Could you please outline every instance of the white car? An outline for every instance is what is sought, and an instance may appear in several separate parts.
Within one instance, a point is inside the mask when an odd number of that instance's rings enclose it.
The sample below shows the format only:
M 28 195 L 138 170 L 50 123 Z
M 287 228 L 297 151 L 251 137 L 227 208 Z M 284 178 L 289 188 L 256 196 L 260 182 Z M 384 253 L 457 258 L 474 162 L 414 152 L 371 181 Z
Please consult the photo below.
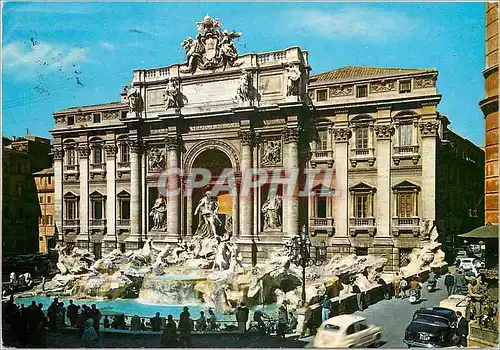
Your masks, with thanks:
M 474 263 L 473 263 L 475 259 L 473 258 L 461 258 L 460 260 L 460 264 L 458 267 L 466 271 L 468 270 L 472 270 L 474 267 Z
M 340 315 L 329 319 L 322 323 L 310 345 L 316 348 L 348 348 L 353 347 L 364 348 L 375 344 L 379 342 L 381 338 L 381 328 L 377 326 L 366 323 L 366 319 L 364 317 L 352 315 Z
M 467 315 L 467 307 L 468 305 L 467 296 L 463 295 L 451 294 L 448 298 L 441 301 L 439 305 L 441 307 L 450 309 L 456 312 L 459 311 L 463 314 L 461 315 Z

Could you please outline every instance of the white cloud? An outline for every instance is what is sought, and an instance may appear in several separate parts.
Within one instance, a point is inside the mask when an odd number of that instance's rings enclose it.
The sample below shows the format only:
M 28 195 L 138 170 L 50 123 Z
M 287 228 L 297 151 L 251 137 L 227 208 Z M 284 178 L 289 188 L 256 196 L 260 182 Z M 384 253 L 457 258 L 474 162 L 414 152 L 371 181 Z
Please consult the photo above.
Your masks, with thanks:
M 311 34 L 319 35 L 333 39 L 336 37 L 351 38 L 363 38 L 371 40 L 385 40 L 400 35 L 404 35 L 411 32 L 416 27 L 416 20 L 401 12 L 358 7 L 352 7 L 330 12 L 319 10 L 294 10 L 287 13 L 291 26 L 296 29 L 302 29 L 306 30 Z
M 107 42 L 100 42 L 99 45 L 103 48 L 110 51 L 114 51 L 115 49 L 115 45 L 111 43 Z
M 60 45 L 51 44 L 44 42 L 37 42 L 33 45 L 17 41 L 8 44 L 3 47 L 3 65 L 4 69 L 19 72 L 24 76 L 28 76 L 40 71 L 42 69 L 45 71 L 61 71 L 73 64 L 78 64 L 87 60 L 87 56 L 88 50 L 84 48 L 70 48 Z

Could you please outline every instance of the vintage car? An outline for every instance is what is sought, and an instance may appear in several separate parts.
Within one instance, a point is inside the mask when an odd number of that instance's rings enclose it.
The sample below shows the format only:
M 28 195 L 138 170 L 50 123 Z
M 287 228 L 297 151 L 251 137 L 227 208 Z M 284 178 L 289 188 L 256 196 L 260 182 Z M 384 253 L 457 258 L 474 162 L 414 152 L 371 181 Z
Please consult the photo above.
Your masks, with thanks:
M 381 328 L 377 326 L 366 323 L 366 319 L 364 317 L 352 315 L 339 315 L 331 318 L 322 323 L 309 347 L 322 348 L 343 348 L 358 347 L 362 348 L 370 346 L 380 342 L 381 336 Z
M 441 307 L 430 307 L 417 310 L 414 314 L 411 322 L 405 331 L 404 343 L 409 347 L 449 347 L 454 346 L 458 343 L 457 328 L 457 318 L 454 311 L 450 309 Z

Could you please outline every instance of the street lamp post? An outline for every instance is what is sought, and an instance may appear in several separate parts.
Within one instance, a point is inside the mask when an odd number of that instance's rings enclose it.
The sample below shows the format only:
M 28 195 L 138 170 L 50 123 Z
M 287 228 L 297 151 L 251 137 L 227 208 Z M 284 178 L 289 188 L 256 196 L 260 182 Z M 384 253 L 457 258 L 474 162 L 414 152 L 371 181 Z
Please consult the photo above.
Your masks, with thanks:
M 315 246 L 316 253 L 314 258 L 310 256 L 311 246 L 311 242 L 307 233 L 307 229 L 304 224 L 301 231 L 296 237 L 292 238 L 292 241 L 286 244 L 290 254 L 293 263 L 302 267 L 302 293 L 301 297 L 304 302 L 306 301 L 306 287 L 305 283 L 306 279 L 306 267 L 314 265 L 320 266 L 326 259 L 326 244 L 323 240 L 319 246 Z

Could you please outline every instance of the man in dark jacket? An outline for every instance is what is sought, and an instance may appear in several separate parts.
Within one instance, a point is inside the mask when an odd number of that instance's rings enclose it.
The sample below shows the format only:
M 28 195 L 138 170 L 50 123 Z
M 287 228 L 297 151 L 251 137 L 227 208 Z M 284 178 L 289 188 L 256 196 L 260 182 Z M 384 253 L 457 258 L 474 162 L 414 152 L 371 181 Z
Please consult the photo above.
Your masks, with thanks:
M 160 331 L 161 329 L 161 322 L 160 313 L 158 312 L 157 311 L 155 317 L 151 318 L 150 321 L 152 328 L 153 331 Z
M 449 270 L 445 276 L 445 280 L 444 280 L 446 288 L 447 288 L 448 296 L 449 296 L 452 294 L 454 285 L 455 285 L 455 278 L 451 273 Z
M 249 314 L 249 310 L 244 303 L 245 302 L 241 302 L 239 307 L 237 308 L 236 313 L 236 317 L 238 324 L 238 332 L 243 334 L 246 330 L 246 324 L 248 320 Z
M 73 300 L 69 300 L 69 304 L 67 308 L 67 315 L 70 321 L 71 327 L 76 327 L 77 323 L 79 307 L 73 303 Z
M 467 320 L 463 317 L 461 312 L 457 311 L 456 313 L 457 317 L 457 334 L 459 338 L 459 341 L 457 345 L 465 347 L 467 347 L 468 326 L 468 324 Z

